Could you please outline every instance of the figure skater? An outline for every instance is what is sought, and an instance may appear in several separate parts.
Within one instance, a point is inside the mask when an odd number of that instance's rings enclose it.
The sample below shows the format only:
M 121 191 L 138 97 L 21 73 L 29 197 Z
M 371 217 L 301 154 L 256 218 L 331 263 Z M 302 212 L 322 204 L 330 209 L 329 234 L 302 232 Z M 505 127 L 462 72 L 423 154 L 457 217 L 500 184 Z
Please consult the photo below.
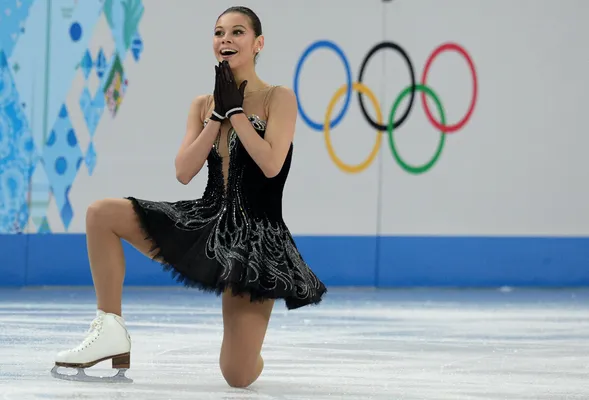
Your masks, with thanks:
M 229 386 L 244 388 L 256 381 L 264 367 L 261 350 L 275 299 L 283 299 L 287 308 L 292 309 L 319 303 L 327 289 L 302 258 L 283 219 L 282 197 L 293 154 L 293 139 L 297 114 L 297 103 L 293 91 L 284 87 L 268 85 L 256 75 L 255 62 L 264 45 L 260 19 L 247 7 L 231 7 L 219 16 L 214 29 L 213 50 L 219 64 L 214 67 L 214 94 L 197 96 L 190 106 L 185 136 L 175 159 L 176 177 L 183 184 L 188 184 L 207 162 L 208 181 L 201 199 L 173 202 L 155 201 L 133 198 L 99 200 L 88 207 L 86 218 L 87 247 L 97 302 L 97 313 L 86 338 L 78 347 L 57 354 L 52 372 L 55 377 L 73 379 L 57 372 L 58 367 L 76 368 L 81 379 L 89 378 L 83 370 L 105 360 L 112 360 L 112 367 L 119 370 L 115 378 L 127 379 L 123 374 L 130 366 L 131 340 L 126 328 L 121 306 L 125 264 L 121 238 L 144 254 L 160 262 L 179 283 L 221 295 L 224 330 L 219 362 L 222 374 Z

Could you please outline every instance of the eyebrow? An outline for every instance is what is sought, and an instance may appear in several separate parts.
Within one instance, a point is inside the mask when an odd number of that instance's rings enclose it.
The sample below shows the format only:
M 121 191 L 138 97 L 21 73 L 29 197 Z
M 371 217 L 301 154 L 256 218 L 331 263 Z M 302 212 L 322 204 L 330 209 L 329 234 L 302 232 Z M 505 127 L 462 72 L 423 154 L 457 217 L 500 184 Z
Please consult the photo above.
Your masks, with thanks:
M 241 27 L 241 29 L 242 27 L 245 31 L 246 27 L 242 25 L 234 25 L 233 28 Z M 222 27 L 220 26 L 216 26 L 215 29 L 222 29 Z

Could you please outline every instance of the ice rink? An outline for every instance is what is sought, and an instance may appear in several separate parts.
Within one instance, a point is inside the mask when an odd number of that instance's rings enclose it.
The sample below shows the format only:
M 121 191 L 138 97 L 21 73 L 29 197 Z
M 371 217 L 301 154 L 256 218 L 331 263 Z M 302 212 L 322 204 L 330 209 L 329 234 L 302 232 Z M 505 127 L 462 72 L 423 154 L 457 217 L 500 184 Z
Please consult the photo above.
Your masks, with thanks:
M 259 380 L 247 390 L 228 388 L 218 369 L 218 355 L 222 331 L 219 298 L 184 289 L 127 288 L 124 299 L 124 311 L 133 341 L 131 368 L 126 375 L 135 381 L 130 384 L 83 383 L 57 380 L 50 375 L 54 353 L 76 345 L 82 340 L 95 313 L 93 289 L 44 289 L 0 290 L 0 400 L 53 399 L 126 399 L 149 400 L 180 399 L 341 399 L 548 399 L 589 399 L 589 290 L 398 290 L 384 291 L 331 289 L 321 306 L 288 312 L 281 301 L 276 304 L 263 351 L 266 368 Z M 113 373 L 106 361 L 93 369 L 95 374 Z

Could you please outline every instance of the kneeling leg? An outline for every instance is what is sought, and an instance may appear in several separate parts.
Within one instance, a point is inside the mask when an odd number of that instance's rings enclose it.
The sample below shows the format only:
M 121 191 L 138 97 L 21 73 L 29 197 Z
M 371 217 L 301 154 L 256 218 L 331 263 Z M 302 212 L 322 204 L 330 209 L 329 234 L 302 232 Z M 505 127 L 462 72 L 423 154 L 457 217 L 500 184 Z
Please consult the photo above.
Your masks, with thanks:
M 224 331 L 220 357 L 220 368 L 225 379 L 230 386 L 238 388 L 246 388 L 256 381 L 262 372 L 264 363 L 260 353 L 275 300 L 268 300 L 262 303 L 251 303 L 249 296 L 234 296 L 229 290 L 223 294 L 222 303 Z

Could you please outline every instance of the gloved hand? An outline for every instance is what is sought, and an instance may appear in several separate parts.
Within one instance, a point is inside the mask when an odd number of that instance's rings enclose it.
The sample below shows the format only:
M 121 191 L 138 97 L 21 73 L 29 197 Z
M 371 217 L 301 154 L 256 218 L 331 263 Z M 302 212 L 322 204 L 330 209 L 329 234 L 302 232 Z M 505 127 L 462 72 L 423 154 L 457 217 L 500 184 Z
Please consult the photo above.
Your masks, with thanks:
M 220 64 L 221 84 L 221 89 L 220 91 L 221 101 L 225 110 L 224 116 L 227 118 L 239 113 L 243 113 L 243 107 L 244 91 L 248 81 L 243 81 L 238 89 L 235 79 L 228 62 L 225 60 Z
M 215 67 L 215 84 L 213 96 L 214 98 L 214 109 L 210 118 L 212 120 L 220 122 L 225 119 L 226 108 L 224 107 L 221 96 L 221 91 L 222 77 L 221 75 L 220 62 L 219 65 Z

